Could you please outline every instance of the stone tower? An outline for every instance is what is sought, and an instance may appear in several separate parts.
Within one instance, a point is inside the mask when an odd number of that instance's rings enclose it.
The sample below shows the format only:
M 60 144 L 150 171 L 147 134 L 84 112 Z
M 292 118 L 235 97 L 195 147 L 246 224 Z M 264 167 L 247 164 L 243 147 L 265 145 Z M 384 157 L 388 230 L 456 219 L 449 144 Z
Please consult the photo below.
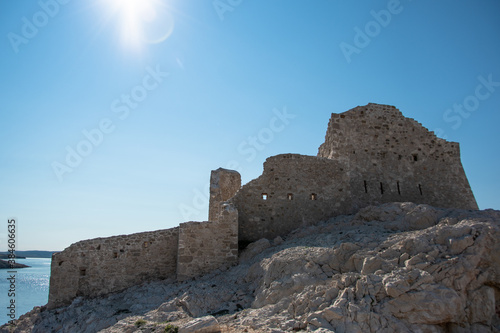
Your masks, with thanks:
M 346 165 L 346 170 L 349 174 L 349 178 L 353 207 L 356 210 L 370 204 L 395 201 L 408 201 L 428 204 L 438 207 L 450 208 L 479 209 L 464 171 L 461 161 L 459 143 L 450 142 L 440 138 L 413 119 L 404 117 L 400 111 L 393 106 L 374 104 L 362 105 L 341 114 L 332 114 L 328 127 L 324 143 L 319 148 L 318 156 L 342 162 Z

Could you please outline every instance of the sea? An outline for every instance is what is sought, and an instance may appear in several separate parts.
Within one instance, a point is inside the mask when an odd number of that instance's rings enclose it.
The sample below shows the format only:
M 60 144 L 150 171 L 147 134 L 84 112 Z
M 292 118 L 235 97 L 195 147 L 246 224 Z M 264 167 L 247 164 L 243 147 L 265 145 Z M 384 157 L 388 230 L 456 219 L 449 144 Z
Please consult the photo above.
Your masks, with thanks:
M 11 303 L 11 299 L 15 299 L 15 317 L 16 319 L 23 314 L 32 310 L 36 306 L 46 305 L 48 301 L 51 258 L 27 258 L 25 259 L 16 259 L 16 263 L 24 264 L 31 267 L 13 269 L 15 272 L 15 297 L 9 297 L 9 289 L 11 284 L 8 278 L 13 274 L 7 272 L 11 269 L 0 269 L 0 326 L 12 319 L 8 316 L 10 310 L 7 308 Z

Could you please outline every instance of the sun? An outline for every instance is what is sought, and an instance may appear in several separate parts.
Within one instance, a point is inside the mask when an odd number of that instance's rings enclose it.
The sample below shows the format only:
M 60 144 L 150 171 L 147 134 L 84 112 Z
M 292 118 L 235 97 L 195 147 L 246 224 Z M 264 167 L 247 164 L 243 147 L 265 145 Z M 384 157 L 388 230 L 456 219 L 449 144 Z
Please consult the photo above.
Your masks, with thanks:
M 124 46 L 138 50 L 141 50 L 145 44 L 150 44 L 159 43 L 167 39 L 173 31 L 174 25 L 174 21 L 165 0 L 101 0 L 116 19 L 119 27 L 120 38 L 121 42 Z

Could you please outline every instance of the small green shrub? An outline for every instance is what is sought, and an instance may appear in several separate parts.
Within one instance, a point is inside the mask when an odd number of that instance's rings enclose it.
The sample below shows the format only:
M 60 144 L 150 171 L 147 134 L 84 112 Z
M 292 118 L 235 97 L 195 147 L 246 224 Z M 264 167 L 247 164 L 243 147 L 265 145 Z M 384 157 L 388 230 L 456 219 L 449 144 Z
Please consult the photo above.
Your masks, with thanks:
M 178 333 L 178 327 L 170 324 L 169 324 L 165 327 L 164 332 L 167 333 Z
M 135 326 L 139 328 L 140 327 L 145 325 L 146 323 L 146 321 L 142 319 L 138 319 L 134 324 Z

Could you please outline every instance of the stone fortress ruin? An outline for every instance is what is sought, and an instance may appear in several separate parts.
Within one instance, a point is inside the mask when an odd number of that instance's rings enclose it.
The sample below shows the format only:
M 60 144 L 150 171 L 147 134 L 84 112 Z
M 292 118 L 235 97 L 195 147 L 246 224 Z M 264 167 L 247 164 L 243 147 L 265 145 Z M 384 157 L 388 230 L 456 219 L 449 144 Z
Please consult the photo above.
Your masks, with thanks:
M 263 174 L 242 187 L 239 172 L 222 169 L 212 171 L 210 185 L 209 222 L 182 222 L 177 228 L 80 241 L 53 255 L 52 260 L 48 308 L 54 308 L 69 304 L 77 296 L 94 297 L 122 290 L 147 281 L 166 279 L 181 281 L 205 274 L 211 271 L 228 267 L 237 263 L 239 246 L 261 239 L 285 236 L 294 229 L 311 225 L 335 216 L 354 213 L 363 207 L 390 202 L 411 202 L 445 208 L 479 209 L 461 164 L 459 144 L 441 139 L 413 119 L 404 117 L 396 107 L 369 103 L 339 114 L 333 113 L 329 122 L 324 143 L 320 146 L 317 156 L 286 154 L 269 157 L 264 164 Z

